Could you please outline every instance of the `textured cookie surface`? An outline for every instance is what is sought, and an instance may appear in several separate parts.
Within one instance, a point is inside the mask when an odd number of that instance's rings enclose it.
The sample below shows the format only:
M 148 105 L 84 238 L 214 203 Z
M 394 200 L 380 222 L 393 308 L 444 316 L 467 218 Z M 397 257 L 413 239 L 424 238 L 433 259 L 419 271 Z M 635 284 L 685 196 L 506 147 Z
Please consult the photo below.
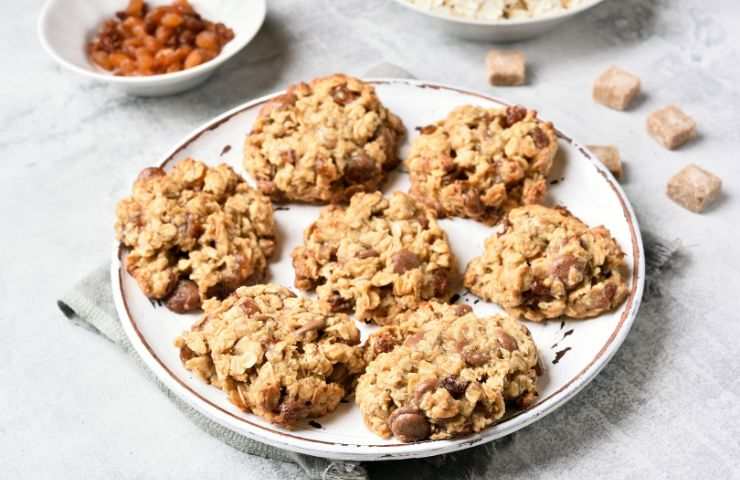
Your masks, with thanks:
M 404 315 L 398 326 L 384 327 L 370 338 L 371 342 L 382 337 L 384 332 L 392 332 L 387 338 L 400 337 L 402 342 L 384 352 L 375 352 L 365 372 L 359 379 L 355 398 L 367 427 L 382 437 L 395 436 L 399 441 L 408 442 L 429 439 L 446 439 L 480 431 L 497 422 L 509 408 L 525 408 L 533 404 L 537 398 L 536 383 L 538 357 L 536 348 L 526 327 L 512 318 L 505 316 L 477 318 L 468 305 L 453 305 L 432 302 Z
M 466 217 L 490 224 L 496 223 L 505 212 L 520 205 L 539 203 L 547 191 L 547 177 L 558 148 L 556 133 L 551 124 L 538 121 L 535 112 L 515 105 L 504 109 L 488 109 L 469 105 L 456 108 L 443 120 L 420 128 L 420 135 L 414 140 L 406 164 L 411 177 L 411 194 L 434 209 L 439 216 L 453 216 Z
M 487 239 L 484 254 L 472 260 L 465 271 L 464 285 L 478 296 L 501 305 L 512 315 L 538 321 L 561 316 L 580 318 L 592 317 L 614 309 L 628 296 L 627 273 L 623 252 L 604 226 L 590 228 L 563 208 L 549 208 L 541 206 L 526 206 L 511 211 L 506 219 L 504 231 Z
M 401 120 L 381 104 L 372 86 L 357 79 L 343 75 L 334 75 L 289 87 L 287 93 L 273 100 L 263 107 L 245 143 L 245 167 L 255 178 L 260 189 L 275 200 L 293 200 L 316 203 L 347 202 L 356 191 L 377 191 L 390 169 L 396 168 L 399 161 L 397 150 L 405 131 Z
M 223 390 L 235 405 L 275 423 L 288 427 L 295 426 L 301 419 L 318 417 L 335 410 L 341 399 L 349 393 L 356 377 L 364 368 L 359 346 L 360 333 L 348 315 L 322 313 L 316 301 L 297 297 L 286 288 L 269 284 L 240 288 L 223 301 L 212 299 L 205 302 L 203 319 L 176 340 L 184 366 L 209 383 Z
M 120 201 L 117 207 L 116 234 L 123 245 L 130 248 L 125 264 L 127 270 L 136 280 L 146 295 L 151 298 L 162 299 L 173 293 L 179 281 L 192 281 L 197 287 L 196 303 L 212 296 L 223 297 L 248 281 L 259 278 L 265 273 L 268 261 L 275 247 L 275 232 L 272 207 L 268 198 L 249 186 L 227 164 L 210 167 L 191 158 L 177 163 L 169 173 L 157 168 L 147 168 L 140 174 L 133 187 L 133 195 Z
M 359 320 L 381 324 L 392 323 L 399 312 L 415 308 L 423 301 L 435 298 L 446 298 L 449 294 L 449 284 L 454 264 L 447 238 L 430 211 L 405 193 L 397 192 L 386 198 L 380 192 L 355 194 L 348 207 L 333 205 L 323 208 L 318 220 L 305 231 L 303 244 L 295 249 L 292 253 L 296 287 L 306 290 L 316 290 L 323 305 L 328 311 L 353 311 Z

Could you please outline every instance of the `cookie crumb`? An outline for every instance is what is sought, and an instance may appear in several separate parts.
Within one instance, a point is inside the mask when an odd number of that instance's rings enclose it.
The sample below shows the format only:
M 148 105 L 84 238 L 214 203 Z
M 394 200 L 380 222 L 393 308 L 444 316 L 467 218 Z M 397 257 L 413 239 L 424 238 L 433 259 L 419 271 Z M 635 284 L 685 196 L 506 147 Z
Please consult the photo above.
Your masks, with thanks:
M 656 111 L 650 114 L 647 120 L 647 131 L 656 141 L 668 149 L 673 150 L 684 144 L 696 136 L 696 124 L 694 120 L 683 112 L 677 105 L 671 105 L 662 109 Z
M 702 212 L 720 196 L 722 182 L 721 178 L 701 168 L 694 164 L 690 164 L 682 169 L 669 180 L 666 192 L 669 198 L 678 204 L 691 211 L 697 213 Z
M 511 51 L 491 49 L 486 56 L 486 62 L 488 79 L 491 85 L 500 86 L 513 86 L 525 84 L 526 76 L 526 58 L 523 52 L 519 51 Z
M 615 66 L 611 66 L 597 78 L 594 84 L 592 94 L 594 101 L 613 109 L 622 111 L 627 109 L 640 92 L 640 81 L 639 77 Z
M 614 145 L 588 145 L 587 148 L 593 152 L 597 157 L 618 180 L 622 179 L 623 169 L 619 151 Z

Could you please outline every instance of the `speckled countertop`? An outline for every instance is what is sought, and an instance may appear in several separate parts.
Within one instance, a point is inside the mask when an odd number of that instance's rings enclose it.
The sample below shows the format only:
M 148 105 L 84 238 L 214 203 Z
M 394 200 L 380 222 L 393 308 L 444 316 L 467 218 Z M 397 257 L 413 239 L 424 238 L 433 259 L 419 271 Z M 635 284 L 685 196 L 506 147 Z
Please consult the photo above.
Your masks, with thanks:
M 740 3 L 727 0 L 610 0 L 545 37 L 521 44 L 532 66 L 529 86 L 494 90 L 486 84 L 482 61 L 488 46 L 459 41 L 416 26 L 416 17 L 390 1 L 270 0 L 268 19 L 258 38 L 203 87 L 185 95 L 156 99 L 130 98 L 61 70 L 42 52 L 34 27 L 41 0 L 6 3 L 0 30 L 0 56 L 5 62 L 0 83 L 0 274 L 0 475 L 4 478 L 293 478 L 296 469 L 251 459 L 205 435 L 183 417 L 134 364 L 108 342 L 67 322 L 56 309 L 55 300 L 82 275 L 106 260 L 111 245 L 113 204 L 128 190 L 130 178 L 198 124 L 244 100 L 285 87 L 289 82 L 335 71 L 359 74 L 380 61 L 398 63 L 418 77 L 488 91 L 534 108 L 585 144 L 618 144 L 626 164 L 625 188 L 645 229 L 668 241 L 681 240 L 681 254 L 654 289 L 624 346 L 598 378 L 563 409 L 516 434 L 447 464 L 390 464 L 369 466 L 375 478 L 461 478 L 723 478 L 740 478 L 740 370 L 737 353 L 740 336 L 739 242 L 740 122 Z M 724 178 L 724 196 L 705 215 L 695 215 L 671 203 L 664 195 L 665 182 L 679 168 L 693 161 Z M 646 95 L 630 113 L 614 112 L 594 104 L 589 97 L 592 80 L 612 62 L 641 75 Z M 678 151 L 669 153 L 644 134 L 645 118 L 650 111 L 675 101 L 698 122 L 700 138 Z

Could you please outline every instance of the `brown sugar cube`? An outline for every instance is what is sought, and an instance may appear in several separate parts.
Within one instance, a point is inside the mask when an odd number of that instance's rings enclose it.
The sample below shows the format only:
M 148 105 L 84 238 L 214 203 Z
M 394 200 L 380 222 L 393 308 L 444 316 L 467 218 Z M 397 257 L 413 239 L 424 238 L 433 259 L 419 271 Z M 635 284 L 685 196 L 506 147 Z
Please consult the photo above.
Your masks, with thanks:
M 621 179 L 623 174 L 623 170 L 620 155 L 618 149 L 612 145 L 601 146 L 597 145 L 587 145 L 588 149 L 592 151 L 598 158 L 617 179 Z
M 685 167 L 672 177 L 667 184 L 667 195 L 675 202 L 687 209 L 693 212 L 700 213 L 718 198 L 721 190 L 721 179 L 717 176 L 693 164 Z
M 526 74 L 526 60 L 524 54 L 520 51 L 508 51 L 493 49 L 488 52 L 486 59 L 487 71 L 489 81 L 492 85 L 501 86 L 506 86 L 521 85 L 525 82 Z
M 672 105 L 651 113 L 647 120 L 647 128 L 648 132 L 654 139 L 667 148 L 672 150 L 682 145 L 696 136 L 696 124 L 692 118 L 687 115 L 676 106 Z
M 618 110 L 625 110 L 633 100 L 640 93 L 640 80 L 637 76 L 617 67 L 612 66 L 600 75 L 595 81 L 592 94 L 595 101 L 610 108 Z

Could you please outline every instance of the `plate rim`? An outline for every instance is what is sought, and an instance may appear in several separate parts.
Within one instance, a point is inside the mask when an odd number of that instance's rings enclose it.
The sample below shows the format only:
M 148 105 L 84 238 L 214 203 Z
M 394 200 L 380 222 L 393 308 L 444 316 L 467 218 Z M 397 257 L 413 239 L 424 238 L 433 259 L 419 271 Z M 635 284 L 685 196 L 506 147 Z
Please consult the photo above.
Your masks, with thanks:
M 424 441 L 411 443 L 358 445 L 301 437 L 290 432 L 260 425 L 226 410 L 200 395 L 170 370 L 155 353 L 138 328 L 128 308 L 121 285 L 124 272 L 120 262 L 121 244 L 114 239 L 110 275 L 114 303 L 124 331 L 136 352 L 161 381 L 191 407 L 222 426 L 257 441 L 290 451 L 339 460 L 370 461 L 427 457 L 470 448 L 508 435 L 551 413 L 565 404 L 594 379 L 618 351 L 636 319 L 643 296 L 645 279 L 645 262 L 644 249 L 638 221 L 631 204 L 623 190 L 611 173 L 595 157 L 593 153 L 557 128 L 557 136 L 578 150 L 604 178 L 620 202 L 631 237 L 633 260 L 630 293 L 619 321 L 604 344 L 587 365 L 556 391 L 539 401 L 530 409 L 516 414 L 504 421 L 473 435 L 461 439 Z M 175 156 L 205 133 L 217 128 L 237 114 L 265 103 L 286 91 L 280 90 L 243 103 L 207 121 L 189 133 L 166 154 L 160 166 L 165 167 Z M 420 88 L 451 91 L 469 96 L 473 96 L 505 106 L 513 104 L 506 100 L 479 92 L 442 83 L 411 79 L 385 78 L 365 78 L 366 82 L 376 85 L 399 84 Z

